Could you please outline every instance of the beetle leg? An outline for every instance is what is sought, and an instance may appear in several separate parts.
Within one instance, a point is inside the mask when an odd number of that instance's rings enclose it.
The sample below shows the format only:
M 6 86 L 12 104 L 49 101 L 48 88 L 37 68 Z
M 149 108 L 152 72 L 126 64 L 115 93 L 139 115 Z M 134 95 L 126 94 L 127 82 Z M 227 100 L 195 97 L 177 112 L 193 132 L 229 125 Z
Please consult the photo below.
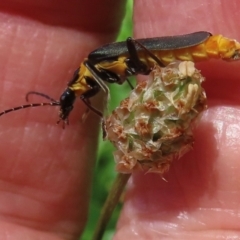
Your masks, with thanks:
M 134 88 L 132 84 L 128 78 L 126 78 L 126 80 L 132 91 Z
M 132 71 L 132 74 L 142 74 L 146 75 L 149 74 L 149 70 L 146 64 L 143 63 L 140 59 L 138 54 L 138 50 L 136 48 L 134 41 L 130 36 L 126 41 L 127 47 L 129 54 L 129 59 L 127 59 L 127 64 L 129 67 L 131 73 Z
M 117 83 L 122 82 L 118 75 L 114 73 L 104 69 L 99 70 L 95 67 L 96 66 L 89 61 L 87 59 L 84 63 L 84 64 L 89 70 L 94 77 L 94 79 L 102 82 L 115 83 Z
M 83 96 L 85 98 L 90 98 L 94 96 L 100 91 L 100 87 L 98 83 L 93 79 L 90 77 L 85 77 L 85 78 L 87 85 L 91 88 L 80 96 Z
M 81 99 L 85 104 L 88 108 L 89 109 L 91 110 L 97 115 L 101 118 L 103 118 L 103 113 L 92 106 L 90 100 L 87 98 L 81 97 Z M 85 118 L 88 113 L 89 110 L 86 110 L 85 115 L 84 113 L 83 118 Z
M 134 73 L 134 71 L 138 74 L 142 74 L 146 75 L 149 74 L 149 70 L 147 66 L 143 63 L 139 57 L 138 52 L 139 52 L 139 48 L 145 51 L 160 67 L 165 67 L 165 65 L 161 62 L 159 58 L 158 58 L 150 51 L 143 45 L 139 42 L 130 37 L 126 39 L 126 42 L 127 46 L 130 58 L 129 58 L 127 63 L 132 70 Z M 140 46 L 139 47 L 137 50 L 136 45 Z
M 84 64 L 88 69 L 91 73 L 94 78 L 94 79 L 107 95 L 107 103 L 110 99 L 109 89 L 108 87 L 105 83 L 105 81 L 110 83 L 114 83 L 118 81 L 117 79 L 117 75 L 116 74 L 109 71 L 100 71 L 89 61 L 85 61 Z
M 85 105 L 101 118 L 103 117 L 103 116 L 102 112 L 101 112 L 92 106 L 90 100 L 88 99 L 95 95 L 99 92 L 100 88 L 99 84 L 95 81 L 89 77 L 85 77 L 86 81 L 88 85 L 89 87 L 90 85 L 90 90 L 86 91 L 85 93 L 80 96 L 81 100 L 85 103 Z M 85 117 L 86 113 L 87 115 L 88 109 L 84 115 Z
M 84 62 L 84 64 L 89 70 L 94 77 L 94 78 L 98 83 L 100 85 L 104 92 L 109 92 L 107 85 L 103 82 L 114 83 L 122 84 L 123 80 L 116 74 L 115 73 L 101 68 L 100 70 L 97 69 L 94 64 L 93 64 L 88 60 Z M 134 88 L 128 79 L 126 77 L 126 80 L 132 90 Z M 128 74 L 131 75 L 132 75 L 132 73 Z M 110 99 L 109 95 L 108 98 L 109 99 Z

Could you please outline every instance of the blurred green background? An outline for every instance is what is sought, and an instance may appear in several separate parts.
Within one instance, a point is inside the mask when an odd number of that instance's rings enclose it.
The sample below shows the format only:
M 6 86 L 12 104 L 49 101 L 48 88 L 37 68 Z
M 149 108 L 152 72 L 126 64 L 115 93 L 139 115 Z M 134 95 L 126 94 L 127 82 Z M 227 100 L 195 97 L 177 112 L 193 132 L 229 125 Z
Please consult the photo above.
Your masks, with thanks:
M 102 133 L 100 133 L 99 140 L 98 158 L 94 173 L 94 176 L 92 190 L 88 221 L 84 232 L 80 240 L 89 240 L 91 239 L 102 207 L 116 175 L 115 168 L 114 160 L 112 154 L 114 150 L 113 146 L 108 142 L 102 142 Z M 122 24 L 117 41 L 123 41 L 127 39 L 127 37 L 132 36 L 132 12 L 133 0 L 127 0 L 126 7 L 126 13 L 124 18 Z M 130 93 L 130 88 L 127 83 L 126 83 L 121 86 L 114 84 L 110 85 L 111 97 L 110 106 L 110 110 L 112 110 L 119 105 L 120 101 L 124 99 Z M 110 222 L 106 230 L 104 235 L 103 240 L 111 240 L 115 230 L 115 226 L 120 212 L 121 207 L 119 203 L 119 206 L 115 210 L 112 217 Z

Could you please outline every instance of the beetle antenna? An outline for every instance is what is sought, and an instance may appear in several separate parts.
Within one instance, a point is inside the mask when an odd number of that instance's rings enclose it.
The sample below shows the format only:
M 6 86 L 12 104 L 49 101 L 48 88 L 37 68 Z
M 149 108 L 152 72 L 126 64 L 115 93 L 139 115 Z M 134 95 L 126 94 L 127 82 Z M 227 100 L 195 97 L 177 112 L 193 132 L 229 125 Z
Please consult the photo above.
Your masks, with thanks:
M 51 102 L 35 103 L 23 105 L 16 107 L 5 110 L 1 112 L 0 111 L 0 116 L 1 116 L 10 112 L 16 111 L 22 109 L 34 107 L 45 106 L 59 106 L 60 104 L 60 102 L 59 102 L 53 101 L 55 102 Z
M 29 95 L 37 95 L 45 98 L 51 101 L 52 102 L 58 102 L 56 100 L 45 94 L 40 92 L 33 91 L 29 91 L 26 95 L 25 98 L 28 103 L 29 99 Z

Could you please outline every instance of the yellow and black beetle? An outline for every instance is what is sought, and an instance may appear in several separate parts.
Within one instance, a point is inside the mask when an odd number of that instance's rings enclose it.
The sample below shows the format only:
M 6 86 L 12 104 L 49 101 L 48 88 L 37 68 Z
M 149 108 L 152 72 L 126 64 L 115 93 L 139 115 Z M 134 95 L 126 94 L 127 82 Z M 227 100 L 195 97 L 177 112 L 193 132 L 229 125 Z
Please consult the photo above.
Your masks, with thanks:
M 150 73 L 156 63 L 163 67 L 175 60 L 187 60 L 195 62 L 212 58 L 220 58 L 226 60 L 238 60 L 240 57 L 240 43 L 234 40 L 226 38 L 221 35 L 213 35 L 205 30 L 184 35 L 141 39 L 135 40 L 129 37 L 126 41 L 111 43 L 103 46 L 91 52 L 85 60 L 81 63 L 79 68 L 75 72 L 72 79 L 65 90 L 62 94 L 59 101 L 53 99 L 44 94 L 36 92 L 30 92 L 27 94 L 38 94 L 50 100 L 50 102 L 29 104 L 20 106 L 6 110 L 0 113 L 0 116 L 4 114 L 24 108 L 50 105 L 53 106 L 60 106 L 59 117 L 58 123 L 61 121 L 68 124 L 68 117 L 73 108 L 76 97 L 79 97 L 86 105 L 90 109 L 102 118 L 102 113 L 92 106 L 89 99 L 98 93 L 102 89 L 108 93 L 108 86 L 104 83 L 114 83 L 121 84 L 126 81 L 129 76 L 140 74 L 146 75 Z

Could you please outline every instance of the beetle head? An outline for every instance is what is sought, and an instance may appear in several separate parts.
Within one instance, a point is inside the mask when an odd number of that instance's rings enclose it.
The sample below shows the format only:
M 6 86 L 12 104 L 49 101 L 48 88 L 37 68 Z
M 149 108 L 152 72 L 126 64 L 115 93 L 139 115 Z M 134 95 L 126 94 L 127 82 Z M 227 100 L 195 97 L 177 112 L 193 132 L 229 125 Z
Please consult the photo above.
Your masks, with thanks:
M 59 119 L 58 123 L 62 120 L 68 123 L 68 117 L 73 108 L 73 105 L 76 98 L 74 91 L 69 88 L 67 88 L 62 94 L 60 98 L 60 106 L 59 115 Z

